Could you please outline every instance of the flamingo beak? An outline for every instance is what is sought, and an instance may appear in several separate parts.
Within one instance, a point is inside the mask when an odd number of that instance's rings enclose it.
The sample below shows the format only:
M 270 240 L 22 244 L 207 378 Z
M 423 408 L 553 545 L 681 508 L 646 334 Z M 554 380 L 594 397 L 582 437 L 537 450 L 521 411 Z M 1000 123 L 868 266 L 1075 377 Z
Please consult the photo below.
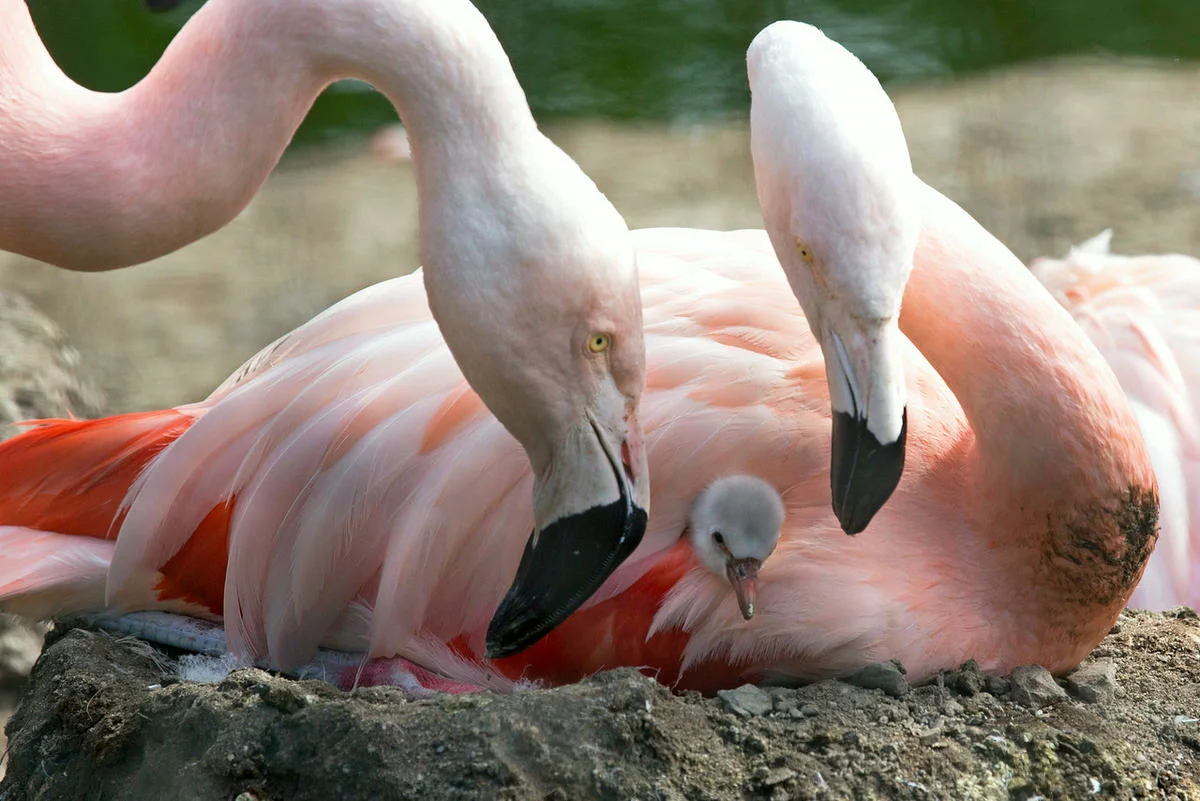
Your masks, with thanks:
M 843 338 L 831 330 L 826 335 L 824 348 L 833 415 L 831 446 L 831 485 L 833 510 L 843 530 L 850 536 L 862 532 L 895 491 L 902 475 L 905 461 L 907 425 L 903 378 L 899 370 L 900 358 L 888 344 L 886 332 L 851 330 L 852 337 Z
M 579 512 L 561 516 L 533 533 L 528 540 L 514 580 L 488 627 L 485 655 L 492 660 L 509 656 L 530 647 L 576 611 L 639 546 L 647 524 L 648 490 L 640 427 L 635 416 L 629 415 L 626 438 L 615 449 L 601 426 L 589 417 L 589 423 L 616 481 L 618 496 L 615 502 L 595 504 Z
M 758 584 L 758 572 L 762 563 L 758 558 L 730 558 L 727 563 L 726 575 L 734 590 L 740 610 L 745 620 L 750 620 L 755 612 Z

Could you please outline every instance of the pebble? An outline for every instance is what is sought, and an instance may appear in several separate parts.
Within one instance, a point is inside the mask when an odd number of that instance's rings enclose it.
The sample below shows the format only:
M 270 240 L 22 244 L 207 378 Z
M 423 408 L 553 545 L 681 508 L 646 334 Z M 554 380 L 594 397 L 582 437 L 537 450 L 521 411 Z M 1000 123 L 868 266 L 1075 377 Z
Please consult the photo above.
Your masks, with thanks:
M 965 696 L 972 696 L 982 691 L 986 685 L 986 679 L 976 660 L 969 660 L 960 666 L 958 670 L 945 676 L 945 682 L 946 686 Z
M 1011 690 L 1011 685 L 1009 681 L 1003 677 L 993 676 L 987 676 L 985 683 L 986 692 L 994 696 L 1002 696 L 1008 694 Z
M 908 693 L 909 687 L 903 667 L 894 661 L 871 664 L 844 679 L 847 683 L 867 689 L 878 689 L 893 697 L 902 697 Z
M 772 787 L 792 781 L 798 775 L 795 771 L 788 768 L 778 768 L 770 771 L 766 777 L 762 780 L 763 785 L 767 787 Z
M 1066 691 L 1056 683 L 1052 675 L 1043 667 L 1039 665 L 1016 667 L 1011 676 L 1011 692 L 1014 701 L 1029 707 L 1038 708 L 1055 704 L 1068 698 Z
M 1118 686 L 1116 680 L 1116 665 L 1111 659 L 1100 659 L 1080 667 L 1067 677 L 1066 682 L 1071 693 L 1081 700 L 1089 703 L 1106 702 L 1114 699 Z
M 732 690 L 720 690 L 717 694 L 725 704 L 728 711 L 743 717 L 759 716 L 767 714 L 773 710 L 773 702 L 771 696 L 765 691 L 754 685 L 747 684 Z

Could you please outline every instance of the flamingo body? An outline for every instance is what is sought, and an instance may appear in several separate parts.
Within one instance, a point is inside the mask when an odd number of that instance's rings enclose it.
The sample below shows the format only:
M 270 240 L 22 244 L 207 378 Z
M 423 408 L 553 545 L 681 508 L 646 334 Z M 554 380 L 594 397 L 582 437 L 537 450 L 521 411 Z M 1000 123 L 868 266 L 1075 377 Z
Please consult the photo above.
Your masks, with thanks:
M 481 659 L 487 622 L 521 553 L 530 523 L 530 472 L 519 447 L 466 386 L 428 314 L 419 275 L 364 289 L 262 351 L 205 401 L 177 410 L 98 421 L 48 423 L 0 446 L 0 462 L 16 480 L 0 487 L 0 534 L 6 548 L 58 536 L 55 558 L 8 563 L 0 586 L 5 608 L 44 612 L 162 609 L 224 619 L 232 651 L 285 666 L 302 664 L 322 645 L 380 656 L 401 655 L 453 679 L 457 665 Z M 1020 570 L 1044 546 L 1015 520 L 988 518 L 972 502 L 971 474 L 964 466 L 976 439 L 960 405 L 915 346 L 905 342 L 910 434 L 909 470 L 869 531 L 848 539 L 830 510 L 828 425 L 830 413 L 822 355 L 795 303 L 764 232 L 636 231 L 649 358 L 643 413 L 649 461 L 656 473 L 653 516 L 641 547 L 582 608 L 527 652 L 491 664 L 507 677 L 560 682 L 621 665 L 641 666 L 680 686 L 713 689 L 750 680 L 819 678 L 895 657 L 917 678 L 975 657 L 989 671 L 1037 661 L 1059 671 L 1073 666 L 1108 629 L 1136 580 L 1138 554 L 1128 555 L 1134 574 L 1110 586 L 1097 573 L 1087 603 L 1079 607 L 1070 575 Z M 732 471 L 758 475 L 780 490 L 787 512 L 781 542 L 761 572 L 756 616 L 743 622 L 726 584 L 701 568 L 681 535 L 691 502 L 709 482 Z M 91 561 L 90 580 L 67 581 L 45 565 L 77 553 Z M 926 235 L 918 251 L 917 272 L 935 269 L 950 248 L 944 240 Z M 926 227 L 947 229 L 960 223 L 932 191 Z M 1030 604 L 1013 602 L 1015 576 L 1029 583 Z

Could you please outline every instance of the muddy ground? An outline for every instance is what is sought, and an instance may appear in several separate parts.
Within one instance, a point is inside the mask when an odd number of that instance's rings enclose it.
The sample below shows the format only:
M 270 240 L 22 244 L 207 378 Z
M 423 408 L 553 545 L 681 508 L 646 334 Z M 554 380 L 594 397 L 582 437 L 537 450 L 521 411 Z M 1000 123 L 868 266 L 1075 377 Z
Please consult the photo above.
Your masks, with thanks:
M 1115 662 L 1118 695 L 1096 703 L 1062 700 L 1040 711 L 1013 701 L 996 681 L 982 694 L 941 687 L 918 688 L 899 699 L 834 681 L 766 697 L 748 691 L 729 700 L 674 696 L 631 674 L 607 675 L 576 687 L 509 697 L 468 697 L 409 703 L 392 691 L 374 689 L 349 696 L 326 687 L 241 672 L 219 687 L 171 683 L 142 651 L 75 629 L 47 649 L 10 731 L 12 748 L 0 799 L 133 798 L 644 798 L 1200 798 L 1200 630 L 1192 617 L 1128 617 L 1095 655 Z M 291 156 L 248 210 L 227 229 L 154 264 L 103 276 L 69 274 L 0 253 L 0 288 L 27 296 L 65 330 L 67 337 L 15 300 L 0 305 L 0 383 L 18 375 L 16 395 L 0 386 L 0 432 L 7 417 L 155 408 L 201 398 L 256 349 L 350 292 L 415 266 L 415 199 L 409 166 L 379 166 L 357 145 Z M 1025 259 L 1055 253 L 1111 225 L 1117 251 L 1200 251 L 1200 69 L 1190 65 L 1066 62 L 1031 66 L 967 81 L 895 91 L 918 173 L 962 204 Z M 741 122 L 687 130 L 580 122 L 548 128 L 608 194 L 632 226 L 760 227 L 745 126 Z M 19 692 L 39 635 L 0 622 L 0 709 Z M 25 350 L 3 335 L 14 330 L 42 343 Z
M 1022 670 L 1009 681 L 986 677 L 968 667 L 918 689 L 889 683 L 890 693 L 833 680 L 798 689 L 744 687 L 717 698 L 677 695 L 632 670 L 606 673 L 575 686 L 507 695 L 479 694 L 413 701 L 392 688 L 372 688 L 348 694 L 317 682 L 293 682 L 255 670 L 237 671 L 217 685 L 176 681 L 170 660 L 142 644 L 80 629 L 56 632 L 33 672 L 33 690 L 10 722 L 9 772 L 0 789 L 5 801 L 32 799 L 366 799 L 391 798 L 454 799 L 1017 799 L 1142 798 L 1193 799 L 1200 797 L 1200 621 L 1189 609 L 1172 614 L 1126 613 L 1075 681 L 1057 683 Z

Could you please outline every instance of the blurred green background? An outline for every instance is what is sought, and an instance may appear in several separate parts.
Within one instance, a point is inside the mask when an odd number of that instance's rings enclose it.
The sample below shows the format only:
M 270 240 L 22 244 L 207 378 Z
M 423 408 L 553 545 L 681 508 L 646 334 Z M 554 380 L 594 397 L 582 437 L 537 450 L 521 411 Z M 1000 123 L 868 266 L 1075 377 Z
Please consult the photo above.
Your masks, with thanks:
M 1066 54 L 1122 54 L 1200 60 L 1200 0 L 477 0 L 508 51 L 538 117 L 589 116 L 689 123 L 744 113 L 749 103 L 743 64 L 745 48 L 755 33 L 770 21 L 787 17 L 815 23 L 862 58 L 885 82 L 947 77 L 1033 59 Z M 28 0 L 34 19 L 48 47 L 66 73 L 95 90 L 120 90 L 147 73 L 179 26 L 202 4 L 195 0 L 170 13 L 150 14 L 140 0 Z M 394 113 L 381 97 L 360 84 L 346 82 L 324 93 L 297 137 L 304 142 L 358 134 L 394 120 Z

